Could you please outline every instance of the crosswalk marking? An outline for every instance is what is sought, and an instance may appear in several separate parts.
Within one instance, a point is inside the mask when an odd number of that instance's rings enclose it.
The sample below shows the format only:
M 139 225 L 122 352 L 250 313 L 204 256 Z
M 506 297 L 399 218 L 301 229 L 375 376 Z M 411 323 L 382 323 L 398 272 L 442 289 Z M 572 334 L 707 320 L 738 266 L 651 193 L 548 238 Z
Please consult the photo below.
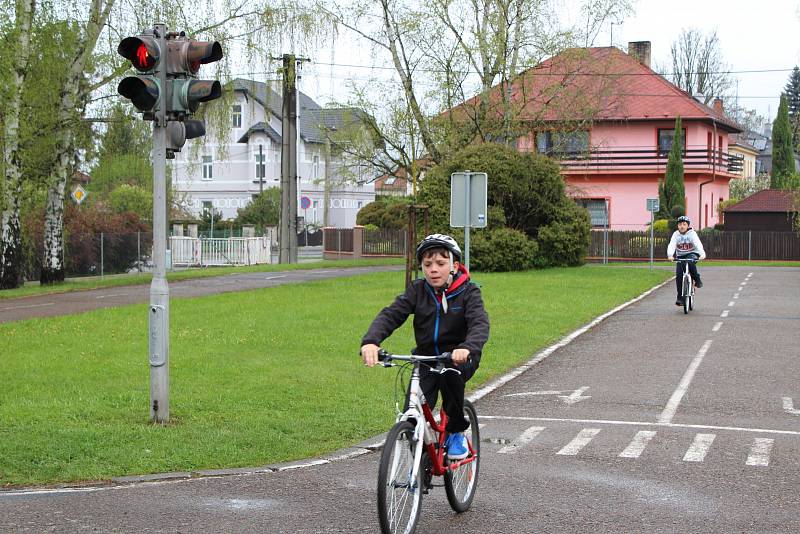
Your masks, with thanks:
M 656 435 L 656 431 L 639 431 L 634 437 L 630 444 L 619 455 L 619 457 L 626 458 L 638 458 L 642 453 L 648 442 Z
M 696 435 L 694 440 L 684 456 L 682 461 L 698 462 L 702 462 L 704 459 L 708 451 L 716 436 L 715 434 L 706 434 L 700 433 Z
M 755 438 L 749 454 L 746 461 L 746 465 L 755 466 L 768 466 L 769 462 L 771 449 L 773 445 L 774 439 L 768 438 Z
M 602 429 L 582 429 L 573 440 L 556 453 L 559 455 L 575 455 L 593 439 Z
M 545 429 L 545 427 L 533 426 L 527 429 L 510 443 L 511 444 L 505 446 L 498 451 L 499 454 L 512 454 L 535 438 L 539 433 Z

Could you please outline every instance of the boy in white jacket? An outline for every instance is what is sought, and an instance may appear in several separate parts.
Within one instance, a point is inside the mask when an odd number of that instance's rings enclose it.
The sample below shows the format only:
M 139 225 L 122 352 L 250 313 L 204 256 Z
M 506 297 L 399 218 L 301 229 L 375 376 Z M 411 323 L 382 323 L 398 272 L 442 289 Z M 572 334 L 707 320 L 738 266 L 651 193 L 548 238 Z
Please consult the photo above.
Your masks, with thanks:
M 690 227 L 691 223 L 690 218 L 686 216 L 680 216 L 677 220 L 677 230 L 673 234 L 667 249 L 667 256 L 669 260 L 677 260 L 676 269 L 676 278 L 677 294 L 676 305 L 683 306 L 682 290 L 681 286 L 684 266 L 679 260 L 686 259 L 704 260 L 706 256 L 703 246 L 696 232 Z M 701 288 L 703 285 L 695 262 L 688 262 L 690 274 L 697 288 Z

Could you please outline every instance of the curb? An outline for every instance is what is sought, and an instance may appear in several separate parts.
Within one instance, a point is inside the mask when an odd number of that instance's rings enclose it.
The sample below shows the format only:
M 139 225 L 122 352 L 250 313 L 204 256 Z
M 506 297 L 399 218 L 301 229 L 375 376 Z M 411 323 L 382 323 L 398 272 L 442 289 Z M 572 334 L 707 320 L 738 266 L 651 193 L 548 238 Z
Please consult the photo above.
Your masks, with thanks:
M 67 485 L 45 488 L 35 488 L 4 491 L 0 489 L 0 497 L 39 494 L 90 492 L 111 489 L 116 489 L 135 484 L 148 483 L 162 483 L 218 477 L 239 476 L 279 472 L 316 466 L 354 458 L 382 449 L 386 433 L 382 433 L 355 445 L 334 451 L 316 458 L 273 464 L 257 467 L 202 470 L 187 472 L 177 472 L 115 477 L 111 478 L 108 484 L 100 483 Z M 648 296 L 662 287 L 673 281 L 674 277 L 655 286 L 638 296 L 608 311 L 539 352 L 526 362 L 465 397 L 472 402 L 479 400 L 520 375 L 581 335 L 613 315 Z

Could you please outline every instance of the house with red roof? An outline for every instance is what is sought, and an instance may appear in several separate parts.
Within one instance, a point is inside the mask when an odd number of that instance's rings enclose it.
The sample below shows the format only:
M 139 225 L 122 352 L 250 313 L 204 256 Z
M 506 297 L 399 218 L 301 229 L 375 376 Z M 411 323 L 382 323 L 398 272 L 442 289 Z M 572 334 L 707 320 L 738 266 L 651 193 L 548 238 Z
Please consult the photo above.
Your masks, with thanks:
M 726 116 L 719 98 L 709 107 L 650 69 L 650 42 L 629 43 L 629 53 L 610 47 L 569 49 L 518 75 L 507 85 L 494 86 L 487 95 L 479 95 L 459 106 L 463 114 L 479 108 L 480 103 L 500 121 L 504 113 L 512 114 L 516 124 L 521 125 L 516 142 L 517 150 L 538 152 L 558 158 L 569 194 L 589 210 L 593 226 L 635 230 L 644 229 L 650 220 L 646 199 L 658 197 L 658 183 L 664 178 L 676 117 L 681 116 L 684 145 L 684 167 L 687 212 L 697 230 L 720 223 L 719 204 L 729 197 L 728 183 L 740 171 L 741 159 L 729 153 L 729 136 L 743 130 Z
M 798 207 L 795 202 L 795 195 L 794 191 L 767 189 L 758 192 L 733 205 L 729 206 L 724 210 L 725 224 L 726 231 L 793 231 L 793 223 L 798 214 Z

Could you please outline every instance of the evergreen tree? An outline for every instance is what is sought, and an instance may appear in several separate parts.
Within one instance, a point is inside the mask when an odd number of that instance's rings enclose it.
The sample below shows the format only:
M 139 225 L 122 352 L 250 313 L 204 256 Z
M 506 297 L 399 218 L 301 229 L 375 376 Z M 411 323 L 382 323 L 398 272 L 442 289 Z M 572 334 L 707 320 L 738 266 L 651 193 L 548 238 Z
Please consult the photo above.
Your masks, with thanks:
M 800 147 L 800 68 L 795 66 L 784 89 L 787 99 L 789 121 L 791 126 L 793 145 L 796 148 Z
M 782 93 L 777 117 L 773 123 L 772 136 L 772 166 L 770 188 L 775 189 L 786 189 L 795 171 L 794 155 L 792 145 L 791 128 L 789 120 L 787 96 Z
M 668 160 L 663 188 L 664 198 L 664 203 L 663 207 L 670 215 L 675 207 L 680 206 L 684 213 L 686 208 L 685 201 L 685 190 L 683 156 L 683 145 L 681 120 L 679 115 L 675 122 L 675 132 Z

